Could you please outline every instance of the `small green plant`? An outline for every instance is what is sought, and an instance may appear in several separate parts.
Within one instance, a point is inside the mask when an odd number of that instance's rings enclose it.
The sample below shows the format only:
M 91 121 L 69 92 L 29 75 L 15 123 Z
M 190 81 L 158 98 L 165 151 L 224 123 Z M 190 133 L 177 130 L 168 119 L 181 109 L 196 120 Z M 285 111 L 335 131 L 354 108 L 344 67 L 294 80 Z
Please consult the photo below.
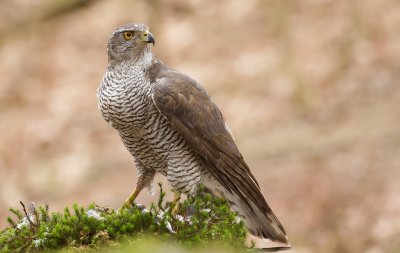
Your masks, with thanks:
M 165 194 L 160 184 L 160 197 L 157 204 L 152 204 L 149 210 L 141 205 L 136 205 L 131 208 L 119 210 L 103 208 L 91 203 L 86 209 L 75 204 L 72 208 L 65 208 L 63 212 L 50 212 L 48 206 L 42 207 L 36 207 L 31 203 L 26 211 L 25 205 L 21 202 L 23 210 L 10 209 L 15 218 L 8 217 L 9 227 L 0 233 L 0 252 L 36 252 L 46 250 L 71 249 L 78 250 L 97 250 L 101 248 L 118 245 L 122 242 L 136 241 L 140 238 L 156 238 L 162 241 L 174 242 L 187 247 L 197 246 L 217 241 L 220 243 L 243 249 L 246 235 L 246 228 L 235 212 L 231 211 L 230 207 L 226 200 L 212 197 L 201 190 L 196 197 L 187 199 L 174 210 L 175 204 L 164 200 Z

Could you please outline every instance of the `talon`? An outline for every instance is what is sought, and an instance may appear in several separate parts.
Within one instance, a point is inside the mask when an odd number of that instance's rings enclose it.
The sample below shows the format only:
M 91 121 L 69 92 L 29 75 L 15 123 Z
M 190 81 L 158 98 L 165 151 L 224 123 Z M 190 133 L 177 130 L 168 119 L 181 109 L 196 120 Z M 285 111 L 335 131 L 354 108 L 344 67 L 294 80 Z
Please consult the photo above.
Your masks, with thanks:
M 133 206 L 132 205 L 132 204 L 127 202 L 126 200 L 122 206 L 121 206 L 120 210 L 127 209 Z
M 135 188 L 135 189 L 124 203 L 121 208 L 121 209 L 125 209 L 133 206 L 135 200 L 139 193 L 140 193 L 141 189 L 142 188 Z

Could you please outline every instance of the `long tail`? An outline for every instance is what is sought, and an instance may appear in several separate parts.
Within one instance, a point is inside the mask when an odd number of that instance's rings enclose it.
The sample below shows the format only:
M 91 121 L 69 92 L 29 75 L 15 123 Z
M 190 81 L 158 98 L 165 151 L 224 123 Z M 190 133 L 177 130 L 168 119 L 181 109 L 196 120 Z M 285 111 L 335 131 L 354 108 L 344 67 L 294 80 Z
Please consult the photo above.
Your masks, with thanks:
M 211 184 L 204 183 L 206 187 L 213 195 L 225 197 L 231 204 L 232 210 L 237 211 L 244 221 L 248 230 L 250 234 L 256 237 L 283 243 L 289 246 L 289 241 L 285 230 L 276 216 L 268 205 L 262 209 L 257 205 L 252 202 L 251 199 L 244 200 L 223 188 L 220 184 L 215 181 Z

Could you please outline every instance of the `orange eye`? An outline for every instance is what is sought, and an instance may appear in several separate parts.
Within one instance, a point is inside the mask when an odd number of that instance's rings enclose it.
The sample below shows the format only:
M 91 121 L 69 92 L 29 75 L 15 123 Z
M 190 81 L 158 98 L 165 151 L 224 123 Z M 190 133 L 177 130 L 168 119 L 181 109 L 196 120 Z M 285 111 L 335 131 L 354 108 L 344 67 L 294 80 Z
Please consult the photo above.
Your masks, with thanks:
M 125 39 L 128 40 L 132 38 L 133 36 L 133 32 L 124 32 L 124 34 L 123 34 Z

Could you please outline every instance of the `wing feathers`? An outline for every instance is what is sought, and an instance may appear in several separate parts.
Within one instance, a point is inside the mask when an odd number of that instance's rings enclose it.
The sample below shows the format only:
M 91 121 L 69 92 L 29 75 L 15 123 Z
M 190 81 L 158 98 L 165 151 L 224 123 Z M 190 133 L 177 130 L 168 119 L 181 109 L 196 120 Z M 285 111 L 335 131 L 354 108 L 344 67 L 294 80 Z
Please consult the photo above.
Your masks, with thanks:
M 261 193 L 257 182 L 243 158 L 234 142 L 232 137 L 226 128 L 224 120 L 221 113 L 202 87 L 189 77 L 175 71 L 169 70 L 164 67 L 157 67 L 162 70 L 158 72 L 157 81 L 152 88 L 153 102 L 161 114 L 166 117 L 181 135 L 185 138 L 187 142 L 197 153 L 205 166 L 221 185 L 231 193 L 235 193 L 252 211 L 254 205 L 262 211 L 266 219 L 275 224 L 281 230 L 283 234 L 286 234 L 284 229 L 268 205 Z M 277 239 L 273 236 L 267 236 L 272 239 Z

